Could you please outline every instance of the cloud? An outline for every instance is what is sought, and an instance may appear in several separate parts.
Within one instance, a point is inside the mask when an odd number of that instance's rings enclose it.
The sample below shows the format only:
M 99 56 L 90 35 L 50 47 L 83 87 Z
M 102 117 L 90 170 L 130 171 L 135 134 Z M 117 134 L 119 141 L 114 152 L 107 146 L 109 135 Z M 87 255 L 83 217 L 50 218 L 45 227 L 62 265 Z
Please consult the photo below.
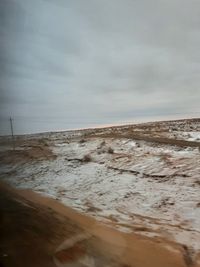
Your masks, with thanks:
M 108 1 L 104 0 L 72 0 L 67 1 L 37 0 L 33 1 L 17 0 L 2 0 L 0 4 L 0 78 L 1 82 L 0 89 L 1 96 L 0 103 L 1 116 L 5 119 L 12 114 L 20 124 L 19 132 L 30 131 L 54 130 L 58 128 L 87 126 L 97 124 L 121 122 L 135 118 L 164 116 L 180 114 L 190 116 L 194 114 L 199 115 L 200 85 L 200 37 L 199 33 L 200 21 L 199 14 L 200 2 L 196 0 L 177 0 L 173 1 L 147 0 L 112 0 Z M 36 123 L 37 119 L 44 122 L 44 127 Z M 30 123 L 34 118 L 34 124 Z

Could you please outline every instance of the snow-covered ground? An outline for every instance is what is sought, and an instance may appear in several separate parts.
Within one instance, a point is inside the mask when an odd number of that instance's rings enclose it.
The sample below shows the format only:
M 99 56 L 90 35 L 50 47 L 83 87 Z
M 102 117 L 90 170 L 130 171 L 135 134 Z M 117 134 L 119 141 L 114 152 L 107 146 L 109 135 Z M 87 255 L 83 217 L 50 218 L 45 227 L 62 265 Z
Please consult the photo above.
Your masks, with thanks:
M 126 138 L 110 138 L 85 136 L 84 132 L 74 134 L 70 133 L 59 133 L 48 135 L 49 145 L 57 158 L 49 160 L 34 160 L 21 163 L 16 161 L 13 165 L 4 163 L 1 167 L 1 179 L 6 181 L 20 188 L 29 188 L 62 201 L 63 203 L 106 222 L 112 222 L 113 226 L 123 231 L 133 231 L 150 236 L 163 236 L 186 245 L 190 248 L 200 252 L 200 153 L 198 147 L 182 147 L 158 144 L 142 141 L 138 141 Z M 19 145 L 17 149 L 27 149 L 26 146 Z M 199 136 L 199 131 L 195 133 L 191 138 Z
M 179 131 L 173 131 L 175 132 L 168 133 L 164 136 L 171 138 L 179 139 L 180 140 L 193 141 L 200 142 L 200 132 L 190 131 L 183 132 Z

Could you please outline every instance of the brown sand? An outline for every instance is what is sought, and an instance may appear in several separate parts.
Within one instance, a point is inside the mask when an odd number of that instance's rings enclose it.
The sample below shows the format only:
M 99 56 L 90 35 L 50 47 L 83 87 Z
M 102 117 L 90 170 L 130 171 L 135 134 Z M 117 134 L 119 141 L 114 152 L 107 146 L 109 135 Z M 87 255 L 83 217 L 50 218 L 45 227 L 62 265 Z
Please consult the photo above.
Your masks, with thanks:
M 44 197 L 29 190 L 15 190 L 4 184 L 0 184 L 1 198 L 1 235 L 1 243 L 0 250 L 1 256 L 0 261 L 6 266 L 56 266 L 52 259 L 57 258 L 62 264 L 62 259 L 68 263 L 67 261 L 75 261 L 84 254 L 88 254 L 95 259 L 97 266 L 106 266 L 104 263 L 110 266 L 158 267 L 169 267 L 200 266 L 196 258 L 196 263 L 191 258 L 186 248 L 175 243 L 159 238 L 150 238 L 134 234 L 123 233 L 113 229 L 108 225 L 98 222 L 94 219 L 79 213 L 55 200 Z M 81 233 L 85 233 L 87 237 L 73 246 L 69 249 L 60 249 L 58 252 L 58 247 L 65 241 Z M 15 264 L 12 264 L 14 260 Z

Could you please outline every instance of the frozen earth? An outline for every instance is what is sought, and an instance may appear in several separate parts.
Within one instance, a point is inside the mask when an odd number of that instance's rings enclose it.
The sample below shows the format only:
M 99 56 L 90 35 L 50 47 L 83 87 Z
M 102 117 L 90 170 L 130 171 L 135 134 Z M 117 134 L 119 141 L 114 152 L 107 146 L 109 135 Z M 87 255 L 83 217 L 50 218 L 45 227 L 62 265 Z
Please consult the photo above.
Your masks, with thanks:
M 10 149 L 10 144 L 8 138 L 1 138 L 1 179 L 19 188 L 28 188 L 54 198 L 80 211 L 91 215 L 123 231 L 134 232 L 150 236 L 161 236 L 185 245 L 194 252 L 200 251 L 200 155 L 198 143 L 198 138 L 200 134 L 200 121 L 183 121 L 182 123 L 178 122 L 157 123 L 109 128 L 56 133 L 49 133 L 18 137 L 16 150 L 14 159 L 6 154 Z M 159 137 L 173 138 L 173 134 L 179 132 L 179 139 L 188 141 L 187 145 L 181 143 L 177 145 L 159 142 L 151 142 L 142 137 L 141 131 L 155 136 L 159 128 Z M 20 154 L 35 147 L 40 147 L 50 151 L 56 157 L 44 158 L 31 157 L 20 161 Z M 141 138 L 131 138 L 130 132 L 136 132 L 141 134 Z

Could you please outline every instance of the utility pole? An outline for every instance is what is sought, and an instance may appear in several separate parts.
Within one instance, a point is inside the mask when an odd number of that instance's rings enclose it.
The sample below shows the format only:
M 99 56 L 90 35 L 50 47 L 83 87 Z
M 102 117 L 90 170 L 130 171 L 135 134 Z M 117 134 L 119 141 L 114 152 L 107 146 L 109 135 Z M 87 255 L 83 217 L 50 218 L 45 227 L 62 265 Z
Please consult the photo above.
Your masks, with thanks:
M 10 124 L 12 137 L 13 149 L 14 151 L 15 149 L 15 142 L 14 138 L 13 125 L 13 121 L 11 117 L 10 118 Z

